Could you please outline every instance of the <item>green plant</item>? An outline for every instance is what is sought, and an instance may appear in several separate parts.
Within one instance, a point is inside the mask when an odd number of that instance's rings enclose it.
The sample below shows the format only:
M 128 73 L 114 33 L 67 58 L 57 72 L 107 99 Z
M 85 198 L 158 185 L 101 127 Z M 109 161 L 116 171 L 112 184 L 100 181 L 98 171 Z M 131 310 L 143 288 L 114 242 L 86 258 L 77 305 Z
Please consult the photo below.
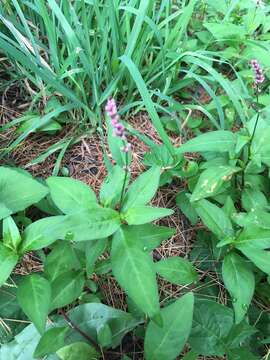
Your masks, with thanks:
M 101 188 L 98 201 L 95 194 L 88 186 L 77 180 L 63 177 L 49 177 L 45 183 L 40 183 L 25 172 L 5 167 L 0 167 L 1 199 L 1 215 L 3 226 L 3 237 L 0 249 L 1 264 L 0 269 L 2 287 L 16 287 L 16 306 L 20 307 L 35 327 L 31 325 L 18 335 L 14 341 L 1 347 L 0 354 L 4 357 L 9 348 L 13 357 L 23 345 L 28 359 L 41 357 L 56 353 L 59 359 L 100 358 L 99 350 L 117 347 L 126 333 L 147 322 L 145 337 L 145 355 L 147 359 L 154 359 L 160 356 L 166 360 L 173 359 L 180 353 L 191 331 L 194 299 L 193 294 L 189 293 L 160 309 L 160 306 L 156 273 L 175 284 L 187 285 L 196 281 L 198 276 L 191 263 L 184 259 L 174 257 L 154 262 L 150 253 L 165 239 L 173 235 L 174 230 L 166 227 L 154 225 L 149 222 L 173 214 L 170 209 L 157 208 L 147 205 L 155 195 L 160 183 L 161 168 L 156 166 L 150 168 L 129 185 L 130 178 L 126 163 L 124 169 L 117 164 L 111 167 Z M 132 306 L 129 313 L 114 309 L 100 303 L 95 282 L 91 279 L 94 274 L 105 274 L 111 271 L 116 280 L 125 291 Z M 43 270 L 36 274 L 27 275 L 15 280 L 7 281 L 16 265 L 25 254 L 35 250 L 43 265 Z M 122 161 L 121 154 L 129 155 L 130 147 L 121 150 L 118 142 L 124 141 L 110 134 L 110 144 L 116 154 L 116 161 Z M 31 205 L 50 215 L 33 222 L 28 217 L 27 208 Z M 31 333 L 31 343 L 26 345 L 27 332 Z M 100 260 L 101 254 L 107 254 L 106 259 Z M 107 108 L 116 116 L 114 110 Z M 49 315 L 51 322 L 46 321 Z
M 60 142 L 46 152 L 47 156 L 53 152 L 61 151 L 61 155 L 70 144 L 74 143 L 80 135 L 88 133 L 89 128 L 101 130 L 102 114 L 101 107 L 106 99 L 113 94 L 125 99 L 123 114 L 145 108 L 164 144 L 173 153 L 172 145 L 163 127 L 181 134 L 186 124 L 193 123 L 194 113 L 199 113 L 201 118 L 198 127 L 213 126 L 219 129 L 231 128 L 235 119 L 245 122 L 249 95 L 240 73 L 229 62 L 234 58 L 219 53 L 211 40 L 211 33 L 218 34 L 209 27 L 202 27 L 202 22 L 198 23 L 194 9 L 200 11 L 202 5 L 196 0 L 179 4 L 165 0 L 158 3 L 152 0 L 142 2 L 136 1 L 125 2 L 108 0 L 103 2 L 93 1 L 63 1 L 59 4 L 54 0 L 46 1 L 34 1 L 32 5 L 26 1 L 9 0 L 0 6 L 0 44 L 7 57 L 27 79 L 32 95 L 32 106 L 26 118 L 16 119 L 5 126 L 3 130 L 19 124 L 22 132 L 18 138 L 2 151 L 2 156 L 16 147 L 32 132 L 49 129 L 55 131 L 63 124 L 68 123 L 74 125 L 74 132 L 71 137 Z M 192 91 L 200 85 L 212 100 L 209 104 L 202 103 Z M 220 8 L 232 26 L 235 21 L 234 14 L 227 3 Z M 212 16 L 212 2 L 209 2 L 205 16 L 205 21 Z M 233 42 L 236 53 L 243 42 L 241 38 Z M 246 30 L 244 46 L 248 47 L 248 38 L 253 32 Z M 42 103 L 43 112 L 32 109 L 38 102 Z M 226 70 L 235 75 L 235 80 L 226 78 Z M 243 12 L 254 13 L 254 7 L 249 8 L 243 7 Z M 231 41 L 225 42 L 226 47 L 231 48 Z M 188 24 L 192 35 L 187 36 Z M 215 15 L 215 21 L 220 22 L 220 18 Z
M 270 266 L 268 249 L 270 244 L 269 209 L 268 197 L 269 193 L 269 156 L 270 152 L 268 139 L 270 134 L 270 125 L 262 110 L 257 109 L 257 114 L 242 128 L 236 132 L 224 131 L 214 131 L 203 134 L 189 141 L 180 147 L 178 153 L 185 153 L 198 152 L 202 157 L 196 172 L 187 179 L 188 191 L 178 194 L 178 205 L 193 224 L 198 222 L 198 217 L 210 232 L 213 257 L 217 267 L 217 271 L 221 273 L 225 287 L 230 295 L 230 301 L 234 310 L 234 322 L 239 328 L 239 333 L 235 334 L 241 337 L 241 324 L 249 318 L 249 309 L 257 288 L 269 287 Z M 236 354 L 230 355 L 231 349 L 226 347 L 226 341 L 222 346 L 220 352 L 217 346 L 213 347 L 196 341 L 193 347 L 197 351 L 206 355 L 221 355 L 225 352 L 233 359 Z M 259 93 L 259 84 L 264 81 L 260 70 L 260 74 L 256 76 L 256 92 Z M 256 75 L 258 72 L 259 66 L 256 62 Z M 240 356 L 247 356 L 248 350 Z

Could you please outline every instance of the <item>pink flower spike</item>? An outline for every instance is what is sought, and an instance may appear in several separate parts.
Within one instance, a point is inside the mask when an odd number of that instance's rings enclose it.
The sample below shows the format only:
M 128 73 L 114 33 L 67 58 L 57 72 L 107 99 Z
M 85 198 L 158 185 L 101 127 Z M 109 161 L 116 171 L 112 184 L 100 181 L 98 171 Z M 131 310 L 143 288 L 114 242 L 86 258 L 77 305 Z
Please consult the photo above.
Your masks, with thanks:
M 251 66 L 254 72 L 255 82 L 256 85 L 262 84 L 265 80 L 265 75 L 264 77 L 263 71 L 260 65 L 257 60 L 254 59 L 250 61 Z

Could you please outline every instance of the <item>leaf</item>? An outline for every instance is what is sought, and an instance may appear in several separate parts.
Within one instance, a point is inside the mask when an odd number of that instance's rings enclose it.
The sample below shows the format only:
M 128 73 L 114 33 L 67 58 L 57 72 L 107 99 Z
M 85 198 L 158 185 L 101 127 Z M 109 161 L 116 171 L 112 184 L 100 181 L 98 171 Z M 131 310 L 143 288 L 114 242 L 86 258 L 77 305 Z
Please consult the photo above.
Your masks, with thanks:
M 5 246 L 11 248 L 9 249 L 17 250 L 18 247 L 21 241 L 21 238 L 19 230 L 15 222 L 11 216 L 9 216 L 3 220 L 3 242 Z
M 242 191 L 241 197 L 242 207 L 247 211 L 253 211 L 257 209 L 266 209 L 268 204 L 265 195 L 260 190 L 256 189 L 244 189 L 243 193 Z
M 260 358 L 256 355 L 251 352 L 247 349 L 243 348 L 239 348 L 239 349 L 230 350 L 228 353 L 228 360 L 260 360 Z
M 130 225 L 140 225 L 148 223 L 163 217 L 168 216 L 173 214 L 173 210 L 164 208 L 153 207 L 147 206 L 136 206 L 138 207 L 133 207 L 128 209 L 126 213 L 123 214 L 124 220 Z
M 161 327 L 157 325 L 151 320 L 147 327 L 146 331 L 144 347 L 146 360 L 174 360 L 181 352 L 189 336 L 191 330 L 193 313 L 194 298 L 192 293 L 188 293 L 177 300 L 160 311 L 163 321 L 163 326 Z
M 34 179 L 26 173 L 5 167 L 0 167 L 0 219 L 1 219 L 19 211 L 21 211 L 33 204 L 39 202 L 48 193 L 48 189 L 43 185 Z
M 186 191 L 181 191 L 176 197 L 176 203 L 177 205 L 183 213 L 188 219 L 191 223 L 193 225 L 195 225 L 198 221 L 198 216 L 196 212 L 192 206 L 188 197 L 189 193 Z
M 202 152 L 200 153 L 207 152 L 229 152 L 233 151 L 236 144 L 236 138 L 235 134 L 229 131 L 217 130 L 218 131 L 213 131 L 205 133 L 194 138 L 190 140 L 184 144 L 176 150 L 177 154 L 185 153 L 190 152 Z
M 84 360 L 97 360 L 101 357 L 100 356 L 94 348 L 88 344 L 84 342 L 76 342 L 69 345 L 68 345 L 57 351 L 57 354 L 61 360 L 79 360 L 77 359 Z
M 254 293 L 255 287 L 255 278 L 253 273 L 246 261 L 240 256 L 235 253 L 230 253 L 225 256 L 222 267 L 222 275 L 224 283 L 226 288 L 229 292 L 231 296 L 234 309 L 235 313 L 235 320 L 236 324 L 240 323 L 243 319 L 247 311 L 252 299 Z
M 68 316 L 73 323 L 77 325 L 80 329 L 82 331 L 89 335 L 93 340 L 93 341 L 97 342 L 97 336 L 99 329 L 108 324 L 111 330 L 112 337 L 111 344 L 107 346 L 114 348 L 118 346 L 121 342 L 125 334 L 131 331 L 134 327 L 138 325 L 140 321 L 133 318 L 131 314 L 105 305 L 101 303 L 87 303 L 76 307 L 68 312 Z M 68 341 L 78 341 L 78 334 L 76 331 L 68 336 Z M 66 323 L 63 319 L 59 322 L 59 327 Z
M 51 290 L 50 283 L 44 278 L 37 274 L 33 274 L 24 277 L 20 283 L 18 288 L 17 295 L 18 301 L 24 312 L 27 316 L 34 324 L 38 330 L 41 334 L 45 331 L 46 321 L 49 310 L 51 299 Z
M 94 271 L 94 267 L 96 262 L 99 257 L 105 250 L 108 244 L 108 240 L 106 237 L 105 239 L 101 239 L 93 241 L 90 241 L 86 243 L 85 251 L 86 259 L 86 264 L 87 272 L 88 276 L 92 274 Z
M 130 208 L 131 208 L 147 204 L 154 196 L 158 188 L 159 184 L 160 176 L 160 172 L 161 172 L 159 167 L 152 167 L 147 171 L 142 174 L 132 183 L 124 197 L 123 207 L 122 208 L 122 212 L 126 212 Z
M 59 239 L 64 239 L 66 232 L 66 228 L 64 222 L 65 216 L 52 216 L 54 217 L 49 217 L 38 220 L 26 227 L 26 228 L 22 235 L 22 240 L 20 252 L 24 253 L 33 250 L 38 250 L 48 246 L 54 242 Z
M 270 146 L 269 142 L 270 130 L 269 124 L 266 128 L 262 127 L 256 130 L 251 146 L 250 153 L 251 151 L 251 159 L 254 159 L 259 158 L 262 163 L 264 163 L 269 166 L 270 164 Z
M 205 225 L 221 240 L 222 239 L 233 236 L 234 232 L 231 222 L 229 218 L 222 209 L 207 200 L 203 199 L 193 204 L 193 206 Z
M 112 270 L 116 279 L 136 305 L 150 317 L 153 317 L 159 314 L 159 300 L 157 283 L 155 274 L 153 261 L 149 255 L 136 246 L 133 239 L 125 229 L 121 229 L 114 235 L 112 245 L 111 256 Z
M 151 251 L 158 247 L 162 241 L 166 240 L 175 234 L 175 229 L 168 227 L 163 226 L 159 226 L 152 224 L 145 224 L 141 225 L 121 226 L 125 231 L 126 235 L 133 239 L 133 243 L 140 248 L 145 251 Z
M 16 295 L 17 288 L 8 286 L 11 284 L 7 284 L 7 286 L 1 286 L 0 291 L 0 318 L 4 319 L 6 326 L 7 324 L 9 329 L 7 332 L 7 328 L 2 326 L 0 328 L 0 343 L 3 344 L 14 339 L 14 337 L 24 329 L 25 325 L 24 320 L 27 320 L 26 317 L 18 303 Z M 9 321 L 6 319 L 15 319 L 18 321 Z
M 33 355 L 36 346 L 40 338 L 40 335 L 33 324 L 27 326 L 24 330 L 17 335 L 14 340 L 6 344 L 2 344 L 0 348 L 0 359 L 7 360 L 34 360 Z
M 12 272 L 13 269 L 16 265 L 19 259 L 19 256 L 14 252 L 1 243 L 0 244 L 0 286 L 3 285 L 8 278 Z
M 106 325 L 102 325 L 99 329 L 98 327 L 97 333 L 97 337 L 98 343 L 101 347 L 105 347 L 110 346 L 110 345 L 112 342 L 112 335 L 111 330 L 108 324 L 104 324 Z
M 270 229 L 263 229 L 260 227 L 256 225 L 256 219 L 257 218 L 253 219 L 252 223 L 246 226 L 242 231 L 236 240 L 235 244 L 239 248 L 246 245 L 250 245 L 257 248 L 258 249 L 266 249 L 270 247 Z
M 248 338 L 249 338 L 253 335 L 259 331 L 253 326 L 249 325 L 246 321 L 247 320 L 243 320 L 241 323 L 234 325 L 225 340 L 227 347 L 231 349 L 240 347 L 244 342 L 247 342 Z
M 268 251 L 262 250 L 250 244 L 247 243 L 243 245 L 236 245 L 237 248 L 250 260 L 261 270 L 269 275 L 270 275 L 270 252 Z
M 35 350 L 34 355 L 35 358 L 41 358 L 47 355 L 55 353 L 56 351 L 65 346 L 65 339 L 69 329 L 68 327 L 53 327 L 46 331 L 42 336 Z
M 114 208 L 120 201 L 121 194 L 125 177 L 125 172 L 120 166 L 116 165 L 115 165 L 109 173 L 102 184 L 100 191 L 100 201 L 103 206 L 108 207 Z
M 245 35 L 246 35 L 246 31 L 245 27 L 240 25 L 236 25 L 231 22 L 227 23 L 221 22 L 223 23 L 204 23 L 203 26 L 207 28 L 208 31 L 210 31 L 214 38 L 218 40 L 223 40 L 240 39 L 244 39 Z
M 66 214 L 70 214 L 78 211 L 92 207 L 96 204 L 96 198 L 95 194 L 92 189 L 81 181 L 66 177 L 49 177 L 46 181 L 50 190 L 50 194 L 53 201 L 56 205 L 62 212 Z
M 15 131 L 18 133 L 24 133 L 24 132 L 29 130 L 29 133 L 36 132 L 50 132 L 54 133 L 56 131 L 61 129 L 62 128 L 60 124 L 56 121 L 55 120 L 51 120 L 49 124 L 48 124 L 43 127 L 41 124 L 41 126 L 40 128 L 33 131 L 30 130 L 38 119 L 40 122 L 42 124 L 41 120 L 42 120 L 42 118 L 38 116 L 33 114 L 29 120 L 23 122 L 23 124 Z
M 185 285 L 190 284 L 198 280 L 198 275 L 192 264 L 187 260 L 183 258 L 179 257 L 170 257 L 159 261 L 155 263 L 155 268 L 158 273 L 164 278 L 174 284 L 179 285 Z
M 79 270 L 81 267 L 81 265 L 75 250 L 71 244 L 68 242 L 61 241 L 55 245 L 52 250 L 47 256 L 44 265 L 44 272 L 46 277 L 51 281 L 55 279 L 60 275 L 70 270 Z
M 197 201 L 208 197 L 216 195 L 219 191 L 224 183 L 225 182 L 230 180 L 233 174 L 242 169 L 230 166 L 220 166 L 210 167 L 203 171 L 199 178 L 195 188 L 190 199 L 191 202 Z
M 195 302 L 193 321 L 193 326 L 189 340 L 190 345 L 192 349 L 205 356 L 211 355 L 222 356 L 225 354 L 226 350 L 225 339 L 229 333 L 233 325 L 234 320 L 233 317 L 233 311 L 230 309 L 213 301 L 200 299 Z
M 60 308 L 72 303 L 74 301 L 81 295 L 85 281 L 84 274 L 80 271 L 75 271 L 71 270 L 60 275 L 52 281 L 51 286 L 51 299 L 50 312 L 55 309 Z
M 98 207 L 94 207 L 94 208 L 86 210 L 65 216 L 65 217 L 62 223 L 66 230 L 66 233 L 69 239 L 75 241 L 82 241 L 95 240 L 101 238 L 105 238 L 111 235 L 116 232 L 119 228 L 121 224 L 119 213 L 111 209 L 107 208 Z M 66 237 L 65 237 L 61 239 L 67 239 Z

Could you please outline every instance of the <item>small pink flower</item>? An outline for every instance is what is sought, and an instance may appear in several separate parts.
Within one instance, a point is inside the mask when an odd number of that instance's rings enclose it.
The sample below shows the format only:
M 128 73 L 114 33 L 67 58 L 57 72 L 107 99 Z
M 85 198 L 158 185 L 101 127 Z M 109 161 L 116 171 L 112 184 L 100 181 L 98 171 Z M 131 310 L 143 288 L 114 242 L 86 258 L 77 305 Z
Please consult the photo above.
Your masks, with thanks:
M 113 135 L 117 137 L 119 137 L 124 141 L 122 142 L 127 142 L 124 125 L 120 122 L 120 118 L 118 114 L 117 107 L 115 100 L 112 98 L 107 101 L 107 103 L 105 109 L 107 113 L 111 120 L 111 124 L 113 128 Z M 122 146 L 121 151 L 126 152 L 127 152 L 131 149 L 131 145 L 129 143 L 125 143 L 123 147 Z
M 261 84 L 265 81 L 265 77 L 263 73 L 263 71 L 260 65 L 257 60 L 254 59 L 250 61 L 251 66 L 254 72 L 255 78 L 255 84 L 257 85 Z

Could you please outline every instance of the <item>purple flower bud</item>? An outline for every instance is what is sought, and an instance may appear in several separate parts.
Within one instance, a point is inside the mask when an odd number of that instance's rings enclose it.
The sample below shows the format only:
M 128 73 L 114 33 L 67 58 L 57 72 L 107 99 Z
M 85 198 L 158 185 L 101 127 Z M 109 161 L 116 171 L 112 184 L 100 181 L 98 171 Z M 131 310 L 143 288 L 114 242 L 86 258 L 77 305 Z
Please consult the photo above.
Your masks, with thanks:
M 120 138 L 123 142 L 123 146 L 120 150 L 126 153 L 129 152 L 131 148 L 131 143 L 130 145 L 127 141 L 124 125 L 120 122 L 120 118 L 118 114 L 117 107 L 116 103 L 114 99 L 109 99 L 105 108 L 106 111 L 111 120 L 111 124 L 113 128 L 113 135 Z
M 263 83 L 265 79 L 262 68 L 261 67 L 257 60 L 254 59 L 250 61 L 251 66 L 254 72 L 255 80 L 255 84 L 258 85 Z

